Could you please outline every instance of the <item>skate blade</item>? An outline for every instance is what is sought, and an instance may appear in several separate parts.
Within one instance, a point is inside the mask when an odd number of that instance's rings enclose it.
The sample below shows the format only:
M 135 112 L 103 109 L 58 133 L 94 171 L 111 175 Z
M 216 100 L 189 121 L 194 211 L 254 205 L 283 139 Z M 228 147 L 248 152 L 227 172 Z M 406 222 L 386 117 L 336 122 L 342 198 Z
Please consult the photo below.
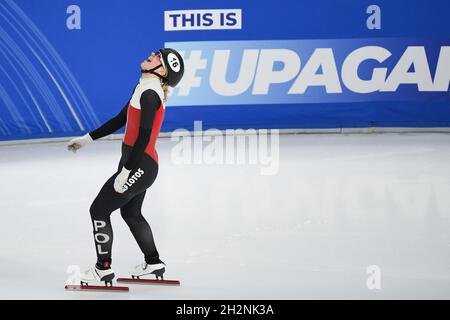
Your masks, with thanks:
M 123 278 L 119 278 L 115 281 L 122 283 L 140 284 L 151 285 L 166 285 L 179 286 L 181 281 L 177 280 L 165 280 L 147 279 L 143 279 Z
M 67 285 L 66 284 L 65 289 L 69 291 L 90 291 L 117 292 L 128 292 L 129 288 L 128 287 L 118 286 L 104 286 L 84 285 Z

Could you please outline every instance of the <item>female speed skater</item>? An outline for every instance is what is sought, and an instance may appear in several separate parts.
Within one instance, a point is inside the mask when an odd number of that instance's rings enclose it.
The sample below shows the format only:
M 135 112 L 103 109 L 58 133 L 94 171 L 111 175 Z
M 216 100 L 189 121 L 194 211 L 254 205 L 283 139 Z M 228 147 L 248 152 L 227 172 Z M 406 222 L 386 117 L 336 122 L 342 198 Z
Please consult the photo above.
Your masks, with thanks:
M 81 137 L 72 139 L 67 145 L 68 149 L 74 152 L 89 143 L 114 132 L 126 124 L 125 132 L 122 144 L 122 152 L 117 171 L 106 182 L 101 189 L 90 208 L 97 259 L 95 266 L 81 274 L 80 278 L 81 284 L 96 284 L 100 283 L 111 284 L 115 276 L 111 266 L 112 261 L 111 256 L 113 237 L 113 232 L 110 220 L 110 216 L 113 211 L 120 209 L 121 215 L 129 227 L 144 256 L 144 262 L 130 270 L 130 276 L 137 277 L 152 274 L 162 277 L 165 270 L 165 264 L 159 258 L 150 226 L 142 215 L 141 210 L 146 191 L 155 181 L 158 171 L 158 157 L 155 146 L 164 116 L 165 103 L 167 99 L 168 87 L 175 87 L 180 81 L 184 72 L 184 63 L 182 58 L 176 50 L 169 48 L 164 48 L 153 54 L 141 63 L 141 77 L 133 92 L 130 100 L 117 115 L 98 128 Z

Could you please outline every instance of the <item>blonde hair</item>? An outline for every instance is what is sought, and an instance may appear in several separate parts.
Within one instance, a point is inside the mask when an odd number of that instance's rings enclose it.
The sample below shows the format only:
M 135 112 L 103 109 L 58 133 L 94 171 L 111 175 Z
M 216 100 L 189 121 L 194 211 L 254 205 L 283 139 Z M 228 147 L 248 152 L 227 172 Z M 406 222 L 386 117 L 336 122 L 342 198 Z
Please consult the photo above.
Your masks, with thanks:
M 161 84 L 164 95 L 163 101 L 165 102 L 163 103 L 167 102 L 170 90 L 169 87 L 168 83 L 166 81 L 162 81 L 162 83 Z
M 167 102 L 170 91 L 168 83 L 168 81 L 165 81 L 161 79 L 161 85 L 164 95 L 163 101 L 164 103 Z M 166 77 L 168 75 L 168 71 L 166 69 L 165 72 L 163 76 Z

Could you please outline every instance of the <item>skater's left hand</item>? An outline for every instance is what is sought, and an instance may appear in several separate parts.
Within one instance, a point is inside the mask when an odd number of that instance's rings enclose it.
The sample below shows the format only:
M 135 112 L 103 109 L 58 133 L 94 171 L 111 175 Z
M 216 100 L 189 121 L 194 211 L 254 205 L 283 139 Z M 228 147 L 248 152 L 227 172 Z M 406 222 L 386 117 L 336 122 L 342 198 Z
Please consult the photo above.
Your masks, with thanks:
M 119 193 L 123 193 L 124 192 L 123 188 L 128 178 L 130 171 L 124 167 L 123 167 L 121 171 L 116 177 L 114 183 L 114 187 L 115 191 Z
M 93 140 L 89 133 L 83 136 L 72 139 L 68 142 L 67 147 L 69 151 L 73 151 L 74 153 L 79 149 L 86 145 L 87 144 L 92 142 Z

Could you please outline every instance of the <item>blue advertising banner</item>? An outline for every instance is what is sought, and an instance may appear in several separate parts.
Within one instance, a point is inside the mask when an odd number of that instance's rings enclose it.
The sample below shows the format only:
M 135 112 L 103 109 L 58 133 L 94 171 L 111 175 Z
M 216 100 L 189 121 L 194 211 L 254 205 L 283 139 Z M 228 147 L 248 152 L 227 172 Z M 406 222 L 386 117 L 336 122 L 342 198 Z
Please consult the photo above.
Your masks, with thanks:
M 450 46 L 444 46 L 450 39 L 433 40 L 421 39 L 357 39 L 242 41 L 191 42 L 165 43 L 170 47 L 176 47 L 180 50 L 189 68 L 182 82 L 175 90 L 171 101 L 171 105 L 283 104 L 381 101 L 407 100 L 412 101 L 450 101 L 448 92 L 450 76 Z
M 188 1 L 176 0 L 155 2 L 144 0 L 121 1 L 2 0 L 0 4 L 0 140 L 58 137 L 80 135 L 95 128 L 116 114 L 127 102 L 140 75 L 140 63 L 153 51 L 165 46 L 179 50 L 186 61 L 185 79 L 173 91 L 166 106 L 166 118 L 161 131 L 170 131 L 180 128 L 192 130 L 196 121 L 202 121 L 202 129 L 251 128 L 336 128 L 381 126 L 390 127 L 450 127 L 450 38 L 449 1 L 400 0 L 360 1 L 348 0 L 284 1 L 276 3 L 272 1 Z

